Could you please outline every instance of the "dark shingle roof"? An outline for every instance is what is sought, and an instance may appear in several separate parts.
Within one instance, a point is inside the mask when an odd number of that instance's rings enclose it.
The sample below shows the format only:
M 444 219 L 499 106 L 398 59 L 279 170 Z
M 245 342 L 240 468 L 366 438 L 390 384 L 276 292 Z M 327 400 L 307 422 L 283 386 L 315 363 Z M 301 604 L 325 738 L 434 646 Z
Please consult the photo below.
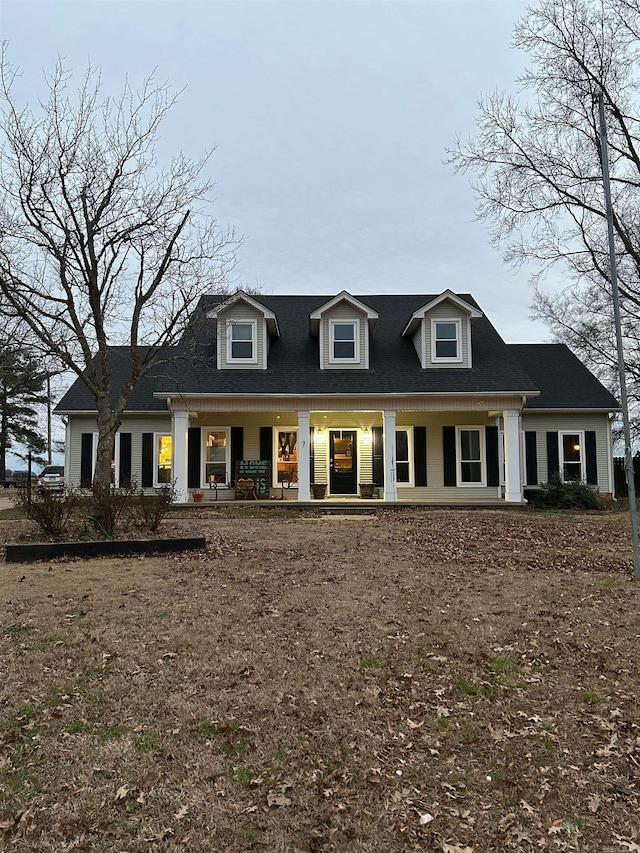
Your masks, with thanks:
M 271 341 L 267 370 L 236 370 L 220 371 L 215 369 L 215 339 L 212 327 L 209 347 L 201 347 L 201 353 L 208 361 L 181 362 L 173 378 L 165 380 L 159 390 L 187 393 L 309 394 L 450 393 L 533 390 L 534 386 L 518 361 L 510 357 L 506 345 L 485 316 L 472 325 L 473 367 L 469 369 L 422 370 L 412 340 L 401 335 L 414 312 L 433 299 L 435 295 L 406 295 L 402 296 L 356 296 L 380 315 L 370 336 L 369 370 L 319 370 L 319 338 L 310 336 L 309 315 L 328 301 L 328 296 L 261 296 L 258 300 L 277 315 L 281 336 Z M 210 310 L 220 299 L 204 297 L 200 310 Z M 477 305 L 469 295 L 461 295 L 464 300 Z
M 557 348 L 561 345 L 507 345 L 485 316 L 472 324 L 473 368 L 423 369 L 410 338 L 401 335 L 413 313 L 438 295 L 356 296 L 380 315 L 370 337 L 370 370 L 319 370 L 319 339 L 310 335 L 309 314 L 330 300 L 328 296 L 255 296 L 258 301 L 276 314 L 281 336 L 271 341 L 267 370 L 216 370 L 215 322 L 205 320 L 205 313 L 223 301 L 223 297 L 206 296 L 201 299 L 191 324 L 180 344 L 170 350 L 170 359 L 158 365 L 137 384 L 127 409 L 131 411 L 166 411 L 166 401 L 152 397 L 155 391 L 188 394 L 375 394 L 530 392 L 541 389 L 547 402 L 542 407 L 615 408 L 615 401 L 581 363 L 563 346 L 563 356 L 556 355 L 556 372 L 532 364 L 538 352 L 546 365 L 548 347 Z M 95 411 L 95 402 L 78 379 L 56 407 L 61 411 Z M 112 349 L 112 370 L 115 388 L 121 387 L 127 377 L 128 350 L 125 346 Z M 479 307 L 469 294 L 458 294 L 466 302 Z M 532 408 L 538 404 L 532 397 L 528 404 Z M 531 354 L 524 350 L 533 346 Z
M 619 409 L 619 404 L 613 396 L 585 366 L 565 344 L 513 344 L 508 346 L 523 366 L 541 392 L 540 396 L 528 399 L 526 403 L 526 409 L 580 408 L 604 409 L 609 411 Z
M 161 363 L 155 366 L 152 372 L 142 377 L 135 385 L 127 409 L 129 411 L 167 411 L 166 400 L 153 398 L 153 394 L 164 375 L 168 366 Z M 92 412 L 96 410 L 95 399 L 81 380 L 77 379 L 64 395 L 56 407 L 56 411 L 62 412 L 71 411 L 84 412 Z M 118 346 L 110 348 L 110 366 L 113 379 L 113 393 L 112 404 L 115 404 L 118 395 L 129 375 L 130 365 L 130 348 L 126 346 Z

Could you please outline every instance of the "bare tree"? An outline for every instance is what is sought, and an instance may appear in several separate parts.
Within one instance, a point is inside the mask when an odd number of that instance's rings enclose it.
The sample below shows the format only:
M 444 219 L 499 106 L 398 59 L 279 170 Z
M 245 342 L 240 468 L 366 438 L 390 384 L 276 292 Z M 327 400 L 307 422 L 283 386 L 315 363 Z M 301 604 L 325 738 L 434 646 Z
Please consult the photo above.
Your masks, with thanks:
M 520 100 L 497 92 L 481 98 L 475 138 L 459 140 L 450 157 L 457 168 L 477 173 L 478 215 L 492 224 L 494 241 L 505 246 L 505 258 L 512 263 L 536 262 L 534 315 L 547 321 L 556 338 L 569 344 L 612 389 L 616 388 L 616 356 L 612 325 L 606 223 L 602 184 L 597 96 L 602 90 L 606 109 L 622 319 L 630 400 L 640 403 L 640 117 L 637 82 L 640 41 L 640 0 L 544 0 L 527 11 L 515 27 L 514 46 L 528 53 L 532 64 L 519 79 Z M 564 275 L 565 286 L 557 292 L 547 292 L 547 271 L 557 266 Z
M 0 78 L 0 291 L 7 311 L 27 323 L 40 349 L 82 380 L 96 400 L 98 431 L 95 483 L 102 487 L 109 485 L 114 437 L 135 384 L 181 336 L 198 296 L 222 289 L 237 246 L 231 230 L 220 230 L 207 212 L 211 183 L 203 174 L 209 155 L 195 161 L 180 154 L 163 167 L 155 159 L 159 130 L 177 99 L 168 86 L 147 78 L 138 93 L 127 83 L 119 99 L 102 96 L 100 76 L 89 68 L 77 92 L 69 90 L 70 76 L 60 61 L 47 83 L 48 97 L 34 110 L 18 103 L 14 93 L 16 74 L 3 49 Z M 130 346 L 130 371 L 124 385 L 115 387 L 110 367 L 109 347 L 120 343 Z

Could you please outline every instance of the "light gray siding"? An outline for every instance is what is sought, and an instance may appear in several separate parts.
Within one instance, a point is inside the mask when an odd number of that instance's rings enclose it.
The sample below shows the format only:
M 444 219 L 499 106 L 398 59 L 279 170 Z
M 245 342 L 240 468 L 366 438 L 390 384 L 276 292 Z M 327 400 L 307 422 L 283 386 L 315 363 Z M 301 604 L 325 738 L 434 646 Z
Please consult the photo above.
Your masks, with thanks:
M 263 315 L 251 306 L 243 302 L 236 302 L 226 310 L 221 312 L 218 318 L 218 343 L 220 355 L 219 369 L 264 369 L 268 366 L 264 363 L 264 344 L 267 333 L 265 320 Z M 256 338 L 257 361 L 253 363 L 234 363 L 228 361 L 228 338 L 230 321 L 255 321 L 257 333 Z
M 323 343 L 322 360 L 322 368 L 327 369 L 353 369 L 360 370 L 365 368 L 367 362 L 368 334 L 368 322 L 365 314 L 346 302 L 341 302 L 324 313 L 322 317 L 322 334 L 321 338 Z M 358 361 L 353 363 L 330 363 L 330 344 L 331 340 L 330 329 L 330 321 L 352 321 L 357 322 L 359 344 Z
M 132 459 L 132 482 L 139 484 L 142 482 L 142 434 L 146 432 L 160 433 L 167 435 L 171 434 L 171 419 L 168 412 L 166 416 L 156 414 L 152 416 L 124 416 L 120 431 L 130 433 L 132 437 L 131 455 Z M 69 471 L 65 472 L 68 485 L 72 487 L 79 487 L 80 483 L 81 449 L 81 437 L 83 433 L 95 433 L 93 446 L 95 455 L 97 428 L 97 419 L 87 416 L 71 416 L 69 422 L 69 441 L 68 456 Z
M 480 503 L 495 500 L 499 497 L 499 489 L 495 487 L 478 487 L 474 486 L 456 487 L 444 486 L 444 465 L 442 427 L 447 426 L 486 426 L 495 425 L 495 419 L 490 419 L 483 413 L 411 413 L 398 413 L 396 427 L 424 425 L 427 429 L 427 487 L 412 487 L 402 486 L 398 488 L 399 497 L 404 500 L 430 501 L 436 503 Z
M 613 489 L 610 477 L 611 469 L 609 435 L 609 417 L 605 414 L 555 413 L 539 413 L 523 411 L 522 430 L 536 431 L 536 442 L 538 477 L 538 483 L 548 482 L 547 432 L 568 431 L 596 431 L 596 455 L 598 490 L 604 493 L 611 493 Z
M 427 312 L 424 321 L 426 364 L 426 368 L 448 368 L 459 369 L 471 366 L 472 361 L 471 357 L 470 324 L 468 316 L 452 303 L 445 301 Z M 462 362 L 433 362 L 431 348 L 432 342 L 431 323 L 433 319 L 440 320 L 459 320 L 460 326 Z

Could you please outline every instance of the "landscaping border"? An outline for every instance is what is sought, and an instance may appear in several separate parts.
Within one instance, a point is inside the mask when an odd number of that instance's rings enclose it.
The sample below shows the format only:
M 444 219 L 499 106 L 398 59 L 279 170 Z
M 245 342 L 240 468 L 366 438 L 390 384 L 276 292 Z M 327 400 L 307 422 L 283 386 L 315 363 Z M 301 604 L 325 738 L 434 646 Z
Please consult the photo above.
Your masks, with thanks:
M 84 558 L 104 556 L 174 552 L 188 550 L 206 550 L 206 537 L 182 537 L 176 538 L 133 540 L 110 540 L 42 543 L 6 543 L 6 562 L 32 562 L 69 556 Z

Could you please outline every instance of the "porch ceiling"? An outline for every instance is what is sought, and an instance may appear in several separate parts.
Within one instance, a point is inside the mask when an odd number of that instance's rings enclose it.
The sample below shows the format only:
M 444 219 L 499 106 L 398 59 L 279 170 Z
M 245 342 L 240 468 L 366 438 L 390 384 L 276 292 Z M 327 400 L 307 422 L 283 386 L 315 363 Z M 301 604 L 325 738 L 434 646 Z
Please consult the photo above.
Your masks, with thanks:
M 313 411 L 380 411 L 384 410 L 432 412 L 455 411 L 484 411 L 522 408 L 524 398 L 523 394 L 498 395 L 444 395 L 347 397 L 327 395 L 318 395 L 305 397 L 287 396 L 249 396 L 245 395 L 229 396 L 202 395 L 170 398 L 168 402 L 172 411 L 214 412 Z

